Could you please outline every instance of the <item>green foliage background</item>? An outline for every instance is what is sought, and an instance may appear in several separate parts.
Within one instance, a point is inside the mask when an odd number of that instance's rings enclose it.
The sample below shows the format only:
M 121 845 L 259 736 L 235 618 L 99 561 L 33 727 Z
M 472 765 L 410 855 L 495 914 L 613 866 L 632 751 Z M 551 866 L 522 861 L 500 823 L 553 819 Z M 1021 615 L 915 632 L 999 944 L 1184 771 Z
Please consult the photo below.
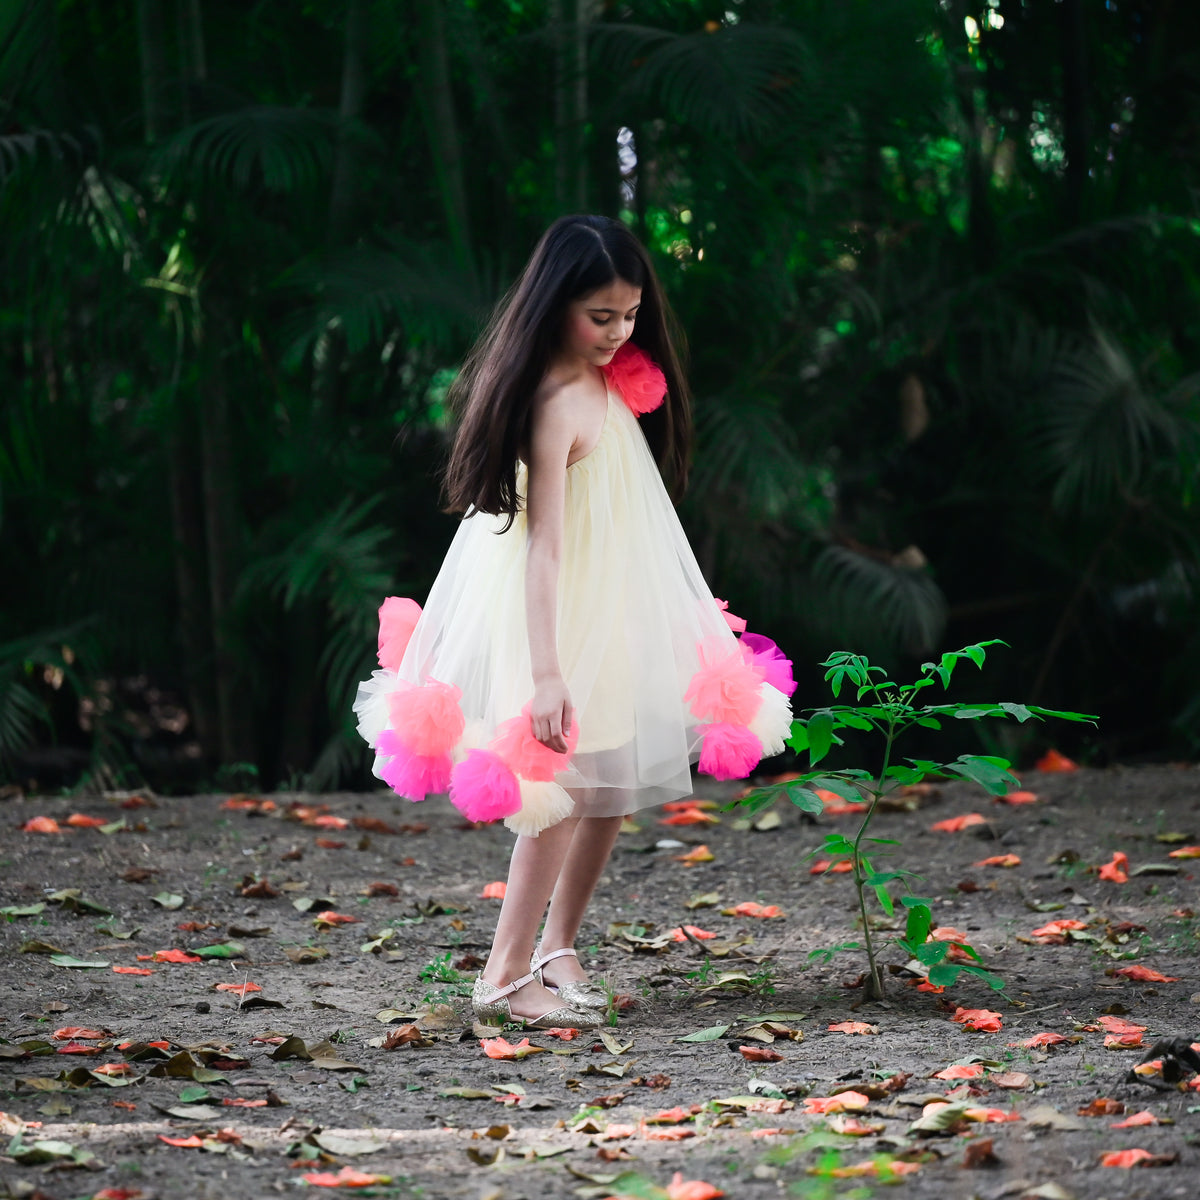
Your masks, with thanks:
M 684 519 L 714 589 L 797 659 L 804 706 L 829 648 L 848 645 L 888 663 L 994 635 L 1014 645 L 985 689 L 1102 714 L 1101 735 L 1065 747 L 1093 758 L 1192 754 L 1200 743 L 1199 337 L 1200 11 L 1164 0 L 628 0 L 301 0 L 12 0 L 0 13 L 0 764 L 21 782 L 356 784 L 365 778 L 348 711 L 354 683 L 373 667 L 374 611 L 385 593 L 424 595 L 453 527 L 438 510 L 437 475 L 450 430 L 444 391 L 474 331 L 553 216 L 583 209 L 623 215 L 651 246 L 690 339 L 699 438 Z

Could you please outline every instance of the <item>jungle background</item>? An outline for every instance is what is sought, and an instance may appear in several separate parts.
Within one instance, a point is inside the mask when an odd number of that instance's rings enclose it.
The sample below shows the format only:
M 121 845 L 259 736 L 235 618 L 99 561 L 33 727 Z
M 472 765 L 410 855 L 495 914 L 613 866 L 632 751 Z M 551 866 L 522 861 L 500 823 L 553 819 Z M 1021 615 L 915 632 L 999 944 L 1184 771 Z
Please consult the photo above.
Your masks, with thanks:
M 935 651 L 992 636 L 1009 641 L 978 686 L 996 696 L 1101 714 L 1061 747 L 1090 763 L 1192 757 L 1200 745 L 1200 8 L 1178 0 L 9 0 L 0 6 L 0 775 L 21 786 L 360 787 L 370 778 L 349 710 L 355 683 L 374 667 L 375 609 L 386 594 L 425 595 L 454 527 L 439 509 L 438 477 L 453 423 L 443 398 L 470 340 L 550 219 L 580 209 L 623 216 L 650 246 L 689 341 L 697 430 L 691 486 L 680 512 L 714 590 L 797 662 L 797 707 L 825 702 L 815 663 L 837 646 L 861 649 L 902 670 Z M 1003 748 L 1026 758 L 1039 744 L 1018 740 Z

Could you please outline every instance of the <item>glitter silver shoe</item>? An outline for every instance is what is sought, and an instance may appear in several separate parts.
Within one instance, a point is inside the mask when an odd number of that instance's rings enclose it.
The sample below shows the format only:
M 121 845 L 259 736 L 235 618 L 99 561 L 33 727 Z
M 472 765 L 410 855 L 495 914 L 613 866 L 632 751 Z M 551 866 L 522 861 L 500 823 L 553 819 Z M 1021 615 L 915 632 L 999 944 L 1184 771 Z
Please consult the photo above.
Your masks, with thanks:
M 558 1007 L 536 1018 L 527 1018 L 512 1013 L 508 997 L 534 980 L 535 974 L 531 973 L 499 988 L 485 981 L 481 974 L 475 981 L 472 993 L 472 1005 L 475 1016 L 480 1023 L 490 1025 L 516 1024 L 525 1029 L 541 1030 L 559 1028 L 587 1030 L 596 1028 L 600 1022 L 595 1012 L 582 1012 L 570 1007 Z
M 541 955 L 535 950 L 531 959 L 531 970 L 540 983 L 549 990 L 555 993 L 571 1007 L 584 1012 L 597 1012 L 602 1015 L 606 1012 L 609 1006 L 609 997 L 603 989 L 589 981 L 573 981 L 557 985 L 548 984 L 544 981 L 542 970 L 545 964 L 555 959 L 566 956 L 577 957 L 576 951 L 572 948 L 563 948 Z

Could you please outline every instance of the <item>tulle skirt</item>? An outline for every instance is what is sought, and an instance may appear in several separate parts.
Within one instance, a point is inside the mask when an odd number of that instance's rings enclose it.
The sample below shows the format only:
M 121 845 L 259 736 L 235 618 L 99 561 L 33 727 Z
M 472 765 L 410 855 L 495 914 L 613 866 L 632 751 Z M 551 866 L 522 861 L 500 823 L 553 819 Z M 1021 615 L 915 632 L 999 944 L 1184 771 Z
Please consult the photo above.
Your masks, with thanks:
M 749 646 L 740 644 L 699 569 L 635 416 L 611 391 L 605 425 L 596 449 L 567 468 L 563 540 L 557 591 L 558 654 L 575 713 L 577 742 L 569 755 L 555 761 L 552 780 L 535 781 L 568 791 L 569 805 L 559 797 L 551 815 L 614 816 L 692 794 L 691 765 L 705 755 L 727 776 L 781 748 L 792 718 L 784 686 L 772 686 Z M 493 747 L 499 729 L 521 715 L 533 692 L 525 608 L 526 520 L 521 512 L 505 532 L 502 519 L 479 513 L 463 520 L 402 652 L 392 644 L 390 664 L 361 685 L 355 707 L 362 735 L 376 751 L 375 772 L 381 779 L 395 773 L 392 732 L 404 743 L 405 730 L 394 727 L 398 693 L 435 682 L 457 688 L 461 717 L 443 737 L 415 738 L 426 749 L 443 746 L 441 763 L 453 769 L 475 751 Z M 520 832 L 538 832 L 517 814 L 507 822 Z M 522 809 L 535 799 L 518 773 Z M 427 782 L 444 782 L 436 770 Z

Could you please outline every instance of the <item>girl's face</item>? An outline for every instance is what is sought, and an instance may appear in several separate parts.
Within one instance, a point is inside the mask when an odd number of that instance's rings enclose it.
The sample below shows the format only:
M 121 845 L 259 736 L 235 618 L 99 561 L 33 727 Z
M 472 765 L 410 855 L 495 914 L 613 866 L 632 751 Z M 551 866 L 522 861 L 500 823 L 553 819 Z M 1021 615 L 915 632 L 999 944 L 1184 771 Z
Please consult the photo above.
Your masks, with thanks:
M 641 289 L 618 278 L 612 282 L 571 302 L 567 310 L 563 349 L 565 357 L 595 366 L 608 365 L 615 353 L 631 336 L 641 299 Z

